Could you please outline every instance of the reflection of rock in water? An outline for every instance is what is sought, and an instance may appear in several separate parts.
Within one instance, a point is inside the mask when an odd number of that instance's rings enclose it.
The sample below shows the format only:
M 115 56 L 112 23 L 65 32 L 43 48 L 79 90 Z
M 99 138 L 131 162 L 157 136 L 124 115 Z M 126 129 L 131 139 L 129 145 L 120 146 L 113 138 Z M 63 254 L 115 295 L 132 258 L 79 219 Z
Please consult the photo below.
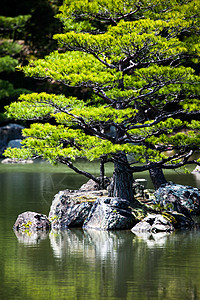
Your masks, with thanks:
M 115 263 L 117 259 L 119 247 L 123 244 L 123 240 L 118 237 L 117 233 L 109 231 L 101 231 L 90 229 L 85 229 L 84 232 L 91 244 L 94 246 L 95 250 L 95 255 L 102 260 L 112 259 L 113 263 Z
M 100 272 L 100 286 L 107 286 L 111 279 L 111 278 L 115 278 L 114 293 L 117 299 L 126 299 L 127 292 L 126 287 L 127 278 L 132 277 L 133 267 L 132 269 L 134 255 L 137 256 L 137 245 L 133 248 L 133 243 L 134 235 L 129 231 L 103 231 L 91 229 L 80 229 L 74 228 L 61 231 L 52 230 L 49 236 L 52 249 L 55 257 L 63 261 L 67 262 L 73 258 L 77 261 L 84 265 L 86 262 L 93 271 L 96 267 L 98 272 Z M 107 295 L 106 290 L 104 296 L 104 291 L 102 288 L 102 296 L 106 299 Z
M 41 240 L 45 240 L 47 237 L 49 233 L 50 232 L 42 231 L 28 232 L 18 231 L 14 230 L 16 236 L 19 242 L 24 244 L 26 246 L 34 246 L 40 243 Z
M 157 247 L 164 247 L 166 243 L 168 238 L 171 234 L 172 233 L 166 232 L 153 233 L 149 232 L 139 232 L 133 231 L 134 235 L 138 237 L 137 238 L 144 240 L 150 248 Z
M 66 257 L 74 254 L 75 255 L 84 256 L 85 258 L 89 258 L 93 259 L 95 257 L 94 252 L 93 245 L 91 245 L 88 239 L 84 234 L 82 229 L 69 229 L 58 231 L 57 231 L 53 229 L 50 233 L 49 237 L 50 239 L 51 246 L 53 250 L 55 257 L 62 259 Z
M 69 230 L 58 231 L 52 230 L 49 235 L 52 248 L 56 257 L 62 258 L 70 254 L 79 254 L 91 262 L 94 262 L 98 259 L 102 260 L 106 260 L 111 259 L 113 264 L 115 264 L 117 260 L 119 248 L 123 245 L 124 239 L 119 237 L 123 237 L 123 233 L 119 233 L 107 231 L 101 231 L 89 229 L 67 229 Z
M 62 258 L 71 254 L 77 255 L 78 254 L 82 255 L 86 259 L 95 263 L 96 259 L 104 260 L 112 257 L 113 263 L 117 258 L 117 251 L 120 244 L 120 240 L 114 233 L 103 231 L 92 230 L 72 229 L 57 232 L 52 230 L 49 236 L 54 253 L 55 257 Z

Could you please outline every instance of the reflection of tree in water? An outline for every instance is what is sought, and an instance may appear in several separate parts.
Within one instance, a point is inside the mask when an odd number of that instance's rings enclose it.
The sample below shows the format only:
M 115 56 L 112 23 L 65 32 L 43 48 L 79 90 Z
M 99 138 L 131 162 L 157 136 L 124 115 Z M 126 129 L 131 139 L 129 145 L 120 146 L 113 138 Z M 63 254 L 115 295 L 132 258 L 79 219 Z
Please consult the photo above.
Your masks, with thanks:
M 146 235 L 141 235 L 137 236 L 130 231 L 114 231 L 116 232 L 76 229 L 76 228 L 58 232 L 54 231 L 49 232 L 50 243 L 39 243 L 44 247 L 48 247 L 44 249 L 40 264 L 48 257 L 48 266 L 51 261 L 51 266 L 55 266 L 58 278 L 65 278 L 67 284 L 71 283 L 76 284 L 76 290 L 84 287 L 89 299 L 96 299 L 89 297 L 92 288 L 93 295 L 98 295 L 97 299 L 174 299 L 198 299 L 199 293 L 200 267 L 198 251 L 200 247 L 200 239 L 195 231 L 182 231 L 163 236 L 159 234 L 154 236 Z M 19 241 L 27 247 L 30 247 L 30 242 L 23 238 L 19 237 Z M 34 252 L 34 259 L 32 263 L 35 268 L 35 262 L 38 252 Z M 41 241 L 45 236 L 37 237 L 36 242 Z M 49 255 L 49 245 L 54 253 Z M 82 279 L 80 282 L 80 275 Z
M 68 189 L 71 190 L 78 189 L 86 180 L 85 178 L 76 174 L 70 174 L 56 173 L 50 174 L 42 173 L 44 174 L 40 174 L 41 178 L 40 183 L 40 188 L 41 200 L 49 205 L 51 205 L 52 201 L 54 197 L 59 191 Z
M 102 287 L 101 294 L 102 297 L 106 297 L 106 290 L 109 284 L 113 284 L 113 293 L 116 298 L 125 299 L 131 290 L 132 295 L 136 295 L 142 298 L 147 296 L 148 292 L 156 292 L 157 284 L 159 285 L 159 265 L 165 253 L 164 247 L 169 235 L 147 236 L 143 235 L 138 237 L 129 231 L 111 231 L 86 230 L 68 229 L 70 230 L 59 232 L 50 232 L 50 239 L 51 245 L 55 257 L 61 260 L 67 260 L 72 256 L 82 257 L 82 259 L 98 270 L 100 270 L 101 286 Z M 129 286 L 128 282 L 134 283 L 134 286 Z M 155 283 L 149 286 L 150 282 Z
M 41 200 L 51 205 L 52 200 L 54 196 L 59 190 L 63 190 L 66 189 L 66 185 L 65 182 L 67 175 L 58 176 L 60 175 L 58 174 L 41 174 L 41 188 L 40 192 L 41 192 Z
M 114 283 L 113 292 L 116 297 L 122 296 L 126 296 L 127 292 L 126 287 L 126 283 L 132 272 L 133 256 L 133 234 L 129 231 L 120 231 L 112 232 L 108 231 L 73 229 L 59 232 L 52 231 L 49 236 L 54 255 L 61 260 L 69 259 L 72 255 L 82 257 L 84 261 L 87 261 L 91 267 L 100 270 L 101 282 L 101 296 L 106 297 L 108 290 L 108 285 Z
M 118 259 L 119 248 L 123 247 L 124 241 L 124 236 L 127 235 L 133 235 L 129 232 L 122 232 L 104 231 L 89 229 L 70 229 L 56 232 L 53 229 L 50 234 L 50 239 L 54 254 L 58 258 L 63 259 L 67 253 L 75 254 L 79 253 L 91 263 L 95 263 L 99 259 L 103 261 L 108 260 L 112 261 L 112 264 L 115 265 Z

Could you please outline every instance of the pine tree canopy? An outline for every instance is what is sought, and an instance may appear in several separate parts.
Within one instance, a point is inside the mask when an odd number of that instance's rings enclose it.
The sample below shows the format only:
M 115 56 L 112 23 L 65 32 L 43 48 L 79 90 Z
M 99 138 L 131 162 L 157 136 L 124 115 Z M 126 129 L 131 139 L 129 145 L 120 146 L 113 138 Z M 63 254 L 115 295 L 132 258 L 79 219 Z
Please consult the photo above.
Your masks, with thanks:
M 77 87 L 88 92 L 87 100 L 58 94 L 37 93 L 21 95 L 18 101 L 7 107 L 7 112 L 10 117 L 23 120 L 34 120 L 30 128 L 24 130 L 24 149 L 9 149 L 5 152 L 5 156 L 24 158 L 40 156 L 54 162 L 59 161 L 73 167 L 72 161 L 79 157 L 83 157 L 90 160 L 99 159 L 116 163 L 120 161 L 125 164 L 130 172 L 136 172 L 150 169 L 155 167 L 164 168 L 175 168 L 188 164 L 195 163 L 200 164 L 200 160 L 191 159 L 192 155 L 198 152 L 200 147 L 200 87 L 199 64 L 200 47 L 199 38 L 199 18 L 200 4 L 198 0 L 189 1 L 131 0 L 65 0 L 58 15 L 64 26 L 64 33 L 53 36 L 58 42 L 59 49 L 43 59 L 30 62 L 28 66 L 22 68 L 27 77 L 46 78 L 70 87 Z M 130 154 L 132 160 L 128 161 L 121 159 L 121 155 Z

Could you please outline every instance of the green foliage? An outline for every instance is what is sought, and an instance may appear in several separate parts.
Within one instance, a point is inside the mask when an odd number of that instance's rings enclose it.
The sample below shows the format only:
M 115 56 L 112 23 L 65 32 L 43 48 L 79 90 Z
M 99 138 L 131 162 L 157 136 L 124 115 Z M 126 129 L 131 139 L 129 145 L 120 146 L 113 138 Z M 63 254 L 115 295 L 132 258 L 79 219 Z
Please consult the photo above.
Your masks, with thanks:
M 18 64 L 19 64 L 20 54 L 22 50 L 23 46 L 21 41 L 14 41 L 17 37 L 17 33 L 22 33 L 28 20 L 30 19 L 30 15 L 21 15 L 14 17 L 10 17 L 0 16 L 0 21 L 1 35 L 2 39 L 0 43 L 0 71 L 1 75 L 0 84 L 0 99 L 11 102 L 10 101 L 17 98 L 21 93 L 29 93 L 29 91 L 23 88 L 18 88 L 14 87 L 14 84 L 6 80 L 2 80 L 10 73 L 14 73 Z
M 177 19 L 178 17 L 183 20 L 186 16 L 189 18 L 199 13 L 199 1 L 193 1 L 184 3 L 179 0 L 174 1 L 170 0 L 164 2 L 159 0 L 155 0 L 151 1 L 147 0 L 138 1 L 128 0 L 119 0 L 115 1 L 111 0 L 95 0 L 91 1 L 87 0 L 74 0 L 76 1 L 65 0 L 61 8 L 60 7 L 61 12 L 58 17 L 63 23 L 67 31 L 68 30 L 83 31 L 104 29 L 105 31 L 109 25 L 116 25 L 121 20 L 130 21 L 134 21 L 145 18 L 158 19 Z
M 43 93 L 26 95 L 21 95 L 18 101 L 7 107 L 8 116 L 19 119 L 39 121 L 43 119 L 54 121 L 54 125 L 38 123 L 23 131 L 25 137 L 23 149 L 10 149 L 5 152 L 6 156 L 25 158 L 23 157 L 40 156 L 53 162 L 59 161 L 68 163 L 78 157 L 82 157 L 92 160 L 102 157 L 108 161 L 118 162 L 121 154 L 133 154 L 134 161 L 129 164 L 129 171 L 140 171 L 154 167 L 173 168 L 189 163 L 191 155 L 198 151 L 200 146 L 199 100 L 200 96 L 199 74 L 192 67 L 199 63 L 199 39 L 197 33 L 199 29 L 199 22 L 198 13 L 199 3 L 195 0 L 184 4 L 180 1 L 169 1 L 163 2 L 158 0 L 137 2 L 130 0 L 116 0 L 72 1 L 64 0 L 59 17 L 65 25 L 65 33 L 53 36 L 63 50 L 54 52 L 42 59 L 33 61 L 27 66 L 18 68 L 30 77 L 46 78 L 55 82 L 60 82 L 67 86 L 83 89 L 88 92 L 88 98 L 84 101 L 75 97 Z M 144 164 L 140 167 L 137 163 Z
M 31 15 L 18 15 L 20 16 L 12 17 L 0 16 L 0 26 L 7 29 L 15 30 L 17 27 L 17 29 L 24 28 L 24 27 L 29 19 L 30 19 Z
M 0 16 L 0 25 L 1 29 L 4 33 L 4 37 L 11 38 L 15 40 L 16 39 L 16 35 L 17 33 L 21 33 L 24 29 L 27 22 L 31 17 L 31 15 L 19 15 L 15 17 Z M 8 31 L 8 35 L 7 33 Z
M 22 49 L 22 45 L 19 44 L 15 42 L 6 41 L 6 40 L 1 44 L 0 45 L 0 54 L 3 55 L 10 55 L 12 56 L 18 54 Z
M 100 84 L 108 83 L 121 75 L 116 75 L 116 71 L 111 69 L 107 71 L 106 68 L 91 55 L 89 54 L 83 54 L 80 52 L 69 52 L 60 54 L 56 51 L 51 54 L 44 60 L 39 60 L 30 62 L 30 65 L 22 68 L 26 75 L 26 76 L 30 76 L 43 77 L 50 78 L 57 81 L 61 81 L 72 86 L 88 84 L 90 86 L 92 83 L 97 81 Z
M 15 70 L 16 65 L 17 67 L 18 61 L 18 60 L 11 57 L 7 55 L 8 56 L 1 57 L 0 60 L 0 72 L 14 72 Z
M 16 89 L 14 88 L 13 84 L 12 84 L 8 81 L 4 80 L 0 80 L 0 99 L 9 98 L 7 97 L 13 98 L 17 98 L 20 94 L 25 93 L 29 93 L 31 92 L 25 89 L 20 88 Z

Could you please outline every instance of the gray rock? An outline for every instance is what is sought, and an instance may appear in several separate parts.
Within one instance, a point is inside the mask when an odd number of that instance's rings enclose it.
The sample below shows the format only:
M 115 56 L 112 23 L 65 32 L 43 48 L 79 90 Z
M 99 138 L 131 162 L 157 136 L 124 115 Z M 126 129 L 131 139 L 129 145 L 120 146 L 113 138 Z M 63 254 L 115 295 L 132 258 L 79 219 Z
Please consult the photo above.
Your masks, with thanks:
M 135 182 L 143 186 L 144 189 L 146 189 L 147 185 L 147 180 L 142 178 L 138 179 L 135 179 Z
M 100 190 L 100 187 L 98 183 L 91 179 L 89 181 L 84 184 L 80 187 L 79 191 L 95 191 Z M 104 178 L 104 182 L 105 188 L 106 189 L 110 183 L 111 179 L 105 176 Z
M 166 225 L 156 222 L 158 223 L 154 223 L 151 228 L 151 232 L 155 233 L 160 232 L 169 232 L 174 231 L 174 227 L 170 224 L 164 224 Z
M 146 221 L 144 221 L 144 220 L 140 222 L 135 225 L 132 229 L 133 232 L 151 232 L 151 224 Z
M 71 227 L 82 227 L 83 223 L 87 218 L 94 203 L 98 197 L 103 196 L 105 191 L 87 191 L 89 192 L 81 191 L 76 191 L 64 190 L 55 195 L 50 209 L 49 216 L 49 220 L 51 221 L 53 229 L 57 229 Z
M 34 212 L 27 211 L 29 212 L 25 212 L 19 215 L 13 227 L 15 229 L 13 230 L 21 231 L 32 232 L 40 230 L 49 230 L 50 228 L 50 223 L 46 215 Z
M 13 139 L 15 140 L 10 140 L 8 143 L 7 147 L 16 148 L 21 148 L 21 145 L 22 139 Z
M 171 217 L 175 219 L 174 226 L 176 228 L 185 228 L 192 227 L 194 224 L 194 220 L 185 216 L 184 214 L 178 213 L 177 211 L 173 211 L 169 213 L 169 215 L 173 216 Z
M 167 232 L 174 231 L 175 228 L 174 227 L 170 222 L 170 221 L 166 219 L 166 218 L 159 214 L 150 214 L 140 222 L 133 227 L 132 229 L 133 233 L 134 231 L 139 232 L 146 232 L 144 231 L 156 233 L 157 232 Z
M 24 127 L 20 125 L 10 123 L 12 124 L 5 125 L 7 126 L 0 127 L 0 155 L 2 158 L 2 155 L 5 149 L 6 149 L 9 142 L 9 141 L 17 139 L 22 139 L 22 129 L 24 129 Z
M 33 162 L 34 161 L 30 159 L 26 160 L 18 159 L 11 158 L 7 158 L 5 159 L 4 159 L 0 162 L 3 164 L 32 164 Z
M 90 228 L 102 230 L 109 230 L 126 229 L 130 229 L 136 221 L 128 205 L 129 205 L 128 201 L 115 197 L 102 197 L 97 199 L 92 208 L 88 217 L 85 221 L 83 225 L 84 228 Z
M 134 197 L 136 198 L 140 197 L 144 198 L 144 191 L 147 185 L 147 180 L 143 179 L 135 179 L 134 183 L 133 184 L 133 189 Z
M 86 191 L 92 191 L 99 190 L 99 184 L 94 181 L 91 179 L 90 180 L 81 186 L 79 190 Z
M 189 217 L 190 213 L 198 215 L 200 214 L 200 191 L 198 188 L 194 188 L 194 187 L 168 183 L 168 184 L 163 185 L 155 192 L 156 202 L 156 203 L 160 205 L 161 208 L 167 210 L 176 211 L 180 213 L 182 213 Z
M 150 214 L 146 217 L 140 222 L 135 225 L 132 229 L 133 232 L 148 232 L 152 233 L 165 232 L 171 232 L 178 228 L 188 228 L 194 225 L 194 221 L 188 218 L 184 215 L 175 211 L 172 212 L 165 212 L 163 215 L 159 214 Z
M 200 173 L 200 166 L 196 166 L 194 170 L 190 173 L 195 174 L 198 173 L 196 174 Z
M 84 190 L 74 191 L 64 190 L 66 191 L 60 191 L 54 198 L 50 210 L 49 215 L 49 219 L 54 229 L 58 229 L 70 227 L 76 227 L 93 228 L 106 230 L 117 229 L 129 229 L 133 227 L 134 221 L 134 217 L 129 207 L 129 203 L 125 200 L 118 198 L 107 197 L 107 190 L 95 191 L 90 191 L 86 192 L 84 188 Z

